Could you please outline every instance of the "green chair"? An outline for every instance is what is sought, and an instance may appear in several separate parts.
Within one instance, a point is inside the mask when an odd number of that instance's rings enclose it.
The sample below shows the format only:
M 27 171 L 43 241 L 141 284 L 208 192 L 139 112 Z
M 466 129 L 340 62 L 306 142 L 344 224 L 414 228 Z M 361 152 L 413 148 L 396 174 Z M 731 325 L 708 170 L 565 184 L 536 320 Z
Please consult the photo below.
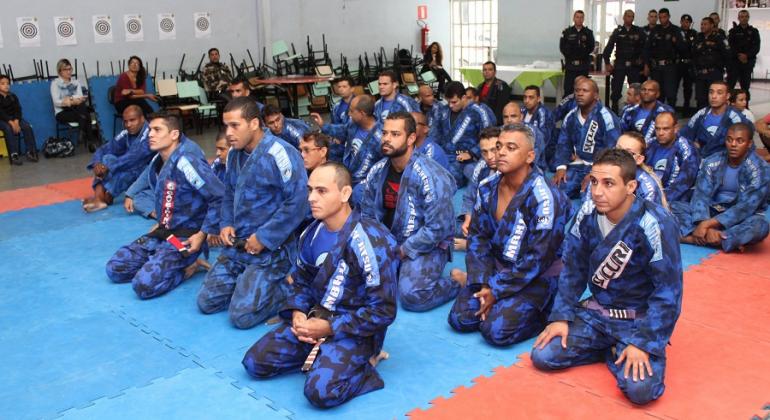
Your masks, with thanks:
M 216 104 L 209 103 L 207 95 L 204 89 L 199 86 L 199 96 L 200 104 L 195 111 L 197 115 L 196 116 L 199 122 L 198 127 L 198 133 L 201 134 L 203 130 L 202 125 L 204 121 L 213 121 L 217 122 L 219 117 L 219 113 Z
M 378 80 L 374 80 L 370 82 L 369 82 L 367 86 L 369 91 L 371 95 L 378 95 L 379 93 L 379 82 Z

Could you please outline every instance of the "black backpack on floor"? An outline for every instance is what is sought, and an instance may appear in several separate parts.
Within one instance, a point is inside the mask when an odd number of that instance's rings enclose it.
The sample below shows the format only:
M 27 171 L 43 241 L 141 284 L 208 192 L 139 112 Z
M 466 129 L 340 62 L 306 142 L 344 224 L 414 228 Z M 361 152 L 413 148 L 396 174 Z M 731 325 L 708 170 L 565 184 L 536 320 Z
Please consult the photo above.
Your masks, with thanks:
M 75 148 L 72 142 L 67 137 L 63 138 L 49 137 L 43 145 L 43 153 L 46 158 L 52 158 L 57 157 L 61 158 L 74 156 L 75 152 Z

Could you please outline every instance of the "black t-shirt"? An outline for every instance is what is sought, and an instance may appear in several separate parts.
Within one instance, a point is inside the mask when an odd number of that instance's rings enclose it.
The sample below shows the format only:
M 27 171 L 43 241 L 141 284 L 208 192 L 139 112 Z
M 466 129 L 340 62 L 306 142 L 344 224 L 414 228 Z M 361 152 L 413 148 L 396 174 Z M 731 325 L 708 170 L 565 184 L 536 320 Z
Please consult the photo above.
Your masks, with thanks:
M 398 195 L 402 173 L 396 171 L 392 164 L 390 165 L 385 182 L 383 184 L 383 204 L 385 211 L 383 222 L 388 228 L 391 228 L 394 217 L 398 199 Z
M 459 116 L 461 112 L 454 112 L 450 111 L 450 125 L 453 126 L 454 126 L 456 120 Z

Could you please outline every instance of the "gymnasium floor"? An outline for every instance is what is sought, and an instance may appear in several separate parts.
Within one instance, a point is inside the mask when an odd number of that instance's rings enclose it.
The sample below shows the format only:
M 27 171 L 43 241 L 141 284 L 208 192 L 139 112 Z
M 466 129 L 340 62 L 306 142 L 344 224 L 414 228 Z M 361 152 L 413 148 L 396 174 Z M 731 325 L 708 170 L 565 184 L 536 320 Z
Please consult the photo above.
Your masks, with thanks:
M 426 419 L 469 418 L 501 419 L 520 418 L 770 418 L 770 280 L 769 241 L 749 249 L 745 254 L 733 255 L 682 245 L 685 274 L 683 311 L 668 349 L 667 391 L 660 400 L 644 407 L 634 407 L 623 398 L 603 364 L 582 367 L 555 374 L 542 374 L 532 368 L 527 356 L 533 340 L 503 349 L 489 347 L 478 334 L 457 334 L 445 322 L 450 303 L 427 313 L 399 312 L 384 344 L 391 357 L 378 367 L 387 387 L 330 410 L 315 410 L 302 395 L 303 374 L 294 374 L 259 382 L 248 377 L 239 362 L 247 348 L 271 327 L 263 325 L 244 332 L 231 327 L 225 314 L 201 315 L 194 300 L 204 274 L 198 274 L 164 297 L 140 302 L 128 285 L 111 285 L 104 272 L 104 264 L 117 248 L 141 235 L 153 224 L 136 216 L 127 216 L 119 204 L 91 216 L 80 211 L 79 199 L 88 194 L 90 185 L 83 167 L 91 156 L 79 149 L 76 157 L 30 164 L 9 171 L 6 158 L 0 160 L 0 355 L 0 419 L 55 418 L 290 418 L 379 419 L 412 417 Z M 213 135 L 209 132 L 195 137 L 209 154 Z M 463 255 L 458 253 L 451 267 L 463 265 Z

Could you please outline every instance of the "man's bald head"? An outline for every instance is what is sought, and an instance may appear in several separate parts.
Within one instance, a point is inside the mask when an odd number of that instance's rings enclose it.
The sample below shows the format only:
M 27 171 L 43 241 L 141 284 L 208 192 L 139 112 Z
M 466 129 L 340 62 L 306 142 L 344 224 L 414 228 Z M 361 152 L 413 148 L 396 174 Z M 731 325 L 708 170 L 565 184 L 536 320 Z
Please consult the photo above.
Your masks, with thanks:
M 520 105 L 516 102 L 512 101 L 505 105 L 502 111 L 502 120 L 503 125 L 517 124 L 523 122 L 523 117 Z
M 135 105 L 130 105 L 126 107 L 122 114 L 124 128 L 132 135 L 138 134 L 145 122 L 145 119 L 142 110 L 139 106 Z
M 416 144 L 418 148 L 421 145 L 423 140 L 427 137 L 429 130 L 427 123 L 427 118 L 423 113 L 419 112 L 411 112 L 412 117 L 414 118 L 416 125 L 416 131 L 417 137 Z
M 435 99 L 434 96 L 433 90 L 430 86 L 426 85 L 421 85 L 418 91 L 418 95 L 421 103 L 424 105 L 429 107 L 433 105 Z
M 141 116 L 143 119 L 143 112 L 141 108 L 137 105 L 128 105 L 124 110 L 122 115 L 124 119 L 129 116 Z

